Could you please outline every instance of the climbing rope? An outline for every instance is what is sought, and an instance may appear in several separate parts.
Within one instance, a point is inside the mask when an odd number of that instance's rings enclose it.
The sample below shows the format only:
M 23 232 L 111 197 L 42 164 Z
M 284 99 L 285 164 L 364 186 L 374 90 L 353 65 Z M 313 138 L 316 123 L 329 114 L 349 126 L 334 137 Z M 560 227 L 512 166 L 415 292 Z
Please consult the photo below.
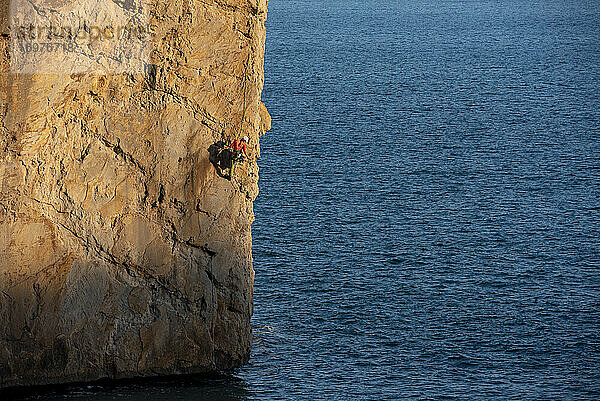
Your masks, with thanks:
M 243 87 L 243 109 L 242 118 L 240 124 L 240 128 L 237 136 L 236 139 L 240 138 L 242 134 L 243 123 L 244 123 L 247 105 L 246 102 L 247 80 L 248 76 L 248 69 L 250 57 L 250 55 L 248 55 L 247 60 L 245 64 L 244 78 Z
M 243 129 L 243 125 L 247 108 L 246 95 L 247 90 L 248 70 L 250 58 L 249 54 L 245 63 L 244 74 L 244 78 L 242 87 L 243 93 L 243 108 L 242 117 L 240 123 L 239 131 L 237 135 L 234 139 L 238 140 L 242 135 Z M 232 166 L 230 172 L 230 177 L 232 177 L 235 170 L 236 165 L 238 161 L 234 159 L 232 162 Z M 229 142 L 232 143 L 231 139 Z

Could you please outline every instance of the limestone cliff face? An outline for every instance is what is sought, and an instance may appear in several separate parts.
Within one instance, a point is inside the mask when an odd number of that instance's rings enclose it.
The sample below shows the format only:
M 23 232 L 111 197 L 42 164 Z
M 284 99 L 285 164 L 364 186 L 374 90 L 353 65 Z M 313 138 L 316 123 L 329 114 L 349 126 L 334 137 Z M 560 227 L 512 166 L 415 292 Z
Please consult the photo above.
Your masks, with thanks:
M 250 353 L 253 275 L 251 245 L 252 202 L 257 195 L 259 137 L 271 124 L 262 101 L 266 0 L 152 0 L 148 2 L 150 52 L 143 73 L 21 73 L 11 68 L 11 41 L 16 40 L 7 27 L 9 9 L 3 1 L 0 46 L 0 387 L 208 371 L 235 367 L 247 361 Z M 231 181 L 220 177 L 209 159 L 208 147 L 219 141 L 228 142 L 242 135 L 248 135 L 250 160 L 237 167 Z M 55 12 L 61 14 L 61 0 L 49 0 Z

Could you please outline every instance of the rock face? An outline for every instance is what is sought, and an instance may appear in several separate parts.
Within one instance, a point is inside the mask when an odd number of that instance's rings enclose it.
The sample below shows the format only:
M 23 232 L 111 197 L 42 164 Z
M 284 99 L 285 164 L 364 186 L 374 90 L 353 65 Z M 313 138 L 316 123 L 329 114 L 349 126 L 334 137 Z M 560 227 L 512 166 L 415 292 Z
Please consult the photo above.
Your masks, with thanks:
M 270 128 L 270 118 L 260 99 L 262 88 L 266 9 L 266 0 L 147 0 L 148 48 L 143 71 L 126 72 L 94 71 L 25 73 L 15 67 L 15 33 L 10 27 L 10 7 L 3 1 L 0 11 L 0 387 L 213 371 L 245 364 L 250 353 L 253 275 L 251 245 L 252 202 L 257 195 L 259 136 Z M 209 159 L 209 147 L 220 141 L 227 143 L 244 135 L 249 136 L 249 160 L 236 167 L 231 181 L 221 177 Z M 46 16 L 67 15 L 70 1 L 37 0 L 51 6 Z M 120 7 L 131 1 L 113 1 Z

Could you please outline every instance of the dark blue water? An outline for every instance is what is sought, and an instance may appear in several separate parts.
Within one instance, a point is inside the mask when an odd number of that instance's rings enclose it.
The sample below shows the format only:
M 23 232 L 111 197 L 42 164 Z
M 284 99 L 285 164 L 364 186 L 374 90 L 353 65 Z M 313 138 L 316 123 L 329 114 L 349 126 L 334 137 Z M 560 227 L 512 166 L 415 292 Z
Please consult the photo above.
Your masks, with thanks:
M 163 400 L 382 400 L 386 399 L 599 400 L 600 392 L 600 1 L 502 0 L 493 1 L 425 0 L 398 1 L 386 0 L 270 0 L 264 99 L 273 117 L 273 130 L 261 139 L 261 193 L 255 204 L 256 221 L 253 227 L 255 267 L 255 344 L 251 363 L 231 376 L 212 380 L 190 379 L 106 388 L 76 388 L 68 392 L 68 398 Z
M 273 130 L 261 139 L 261 194 L 255 205 L 256 221 L 254 227 L 256 341 L 253 362 L 239 373 L 257 399 L 520 399 L 600 400 L 600 1 L 493 1 L 421 0 L 413 1 L 271 0 L 270 6 L 264 99 L 273 117 Z

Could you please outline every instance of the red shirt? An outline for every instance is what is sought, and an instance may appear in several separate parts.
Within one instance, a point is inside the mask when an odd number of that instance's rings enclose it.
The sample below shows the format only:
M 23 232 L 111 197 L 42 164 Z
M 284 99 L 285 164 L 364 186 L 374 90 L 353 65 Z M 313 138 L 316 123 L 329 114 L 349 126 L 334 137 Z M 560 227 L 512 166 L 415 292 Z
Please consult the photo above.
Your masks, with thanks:
M 234 151 L 243 151 L 246 155 L 247 153 L 246 143 L 243 141 L 234 140 L 232 144 L 232 147 Z

